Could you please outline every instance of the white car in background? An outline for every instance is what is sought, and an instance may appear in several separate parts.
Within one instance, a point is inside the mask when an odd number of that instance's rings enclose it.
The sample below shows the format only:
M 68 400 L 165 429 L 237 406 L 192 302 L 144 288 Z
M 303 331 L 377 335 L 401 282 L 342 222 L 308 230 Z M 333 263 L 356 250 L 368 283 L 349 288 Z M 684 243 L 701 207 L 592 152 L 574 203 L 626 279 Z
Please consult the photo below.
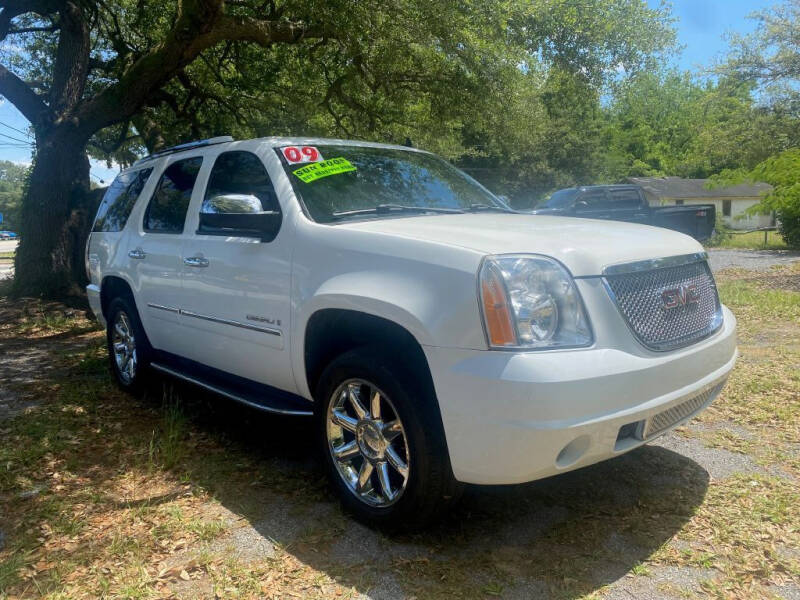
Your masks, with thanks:
M 219 138 L 177 147 L 141 160 L 118 176 L 102 201 L 87 248 L 88 296 L 95 314 L 107 327 L 111 369 L 122 388 L 138 389 L 150 369 L 183 379 L 259 409 L 289 415 L 315 415 L 317 439 L 334 486 L 349 510 L 370 523 L 416 527 L 441 514 L 458 496 L 462 484 L 508 484 L 539 479 L 617 456 L 662 435 L 706 407 L 722 389 L 736 358 L 735 318 L 720 302 L 702 247 L 690 237 L 664 229 L 626 223 L 516 214 L 475 181 L 433 154 L 404 147 L 328 139 L 272 138 L 241 141 Z

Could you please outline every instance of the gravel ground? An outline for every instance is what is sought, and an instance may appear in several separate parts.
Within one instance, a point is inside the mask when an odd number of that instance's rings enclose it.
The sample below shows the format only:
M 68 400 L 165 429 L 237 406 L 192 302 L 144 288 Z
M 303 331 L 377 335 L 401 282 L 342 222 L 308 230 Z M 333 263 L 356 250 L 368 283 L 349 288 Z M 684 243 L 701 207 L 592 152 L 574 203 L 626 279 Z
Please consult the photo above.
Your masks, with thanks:
M 709 248 L 708 251 L 710 264 L 714 272 L 730 268 L 741 268 L 756 271 L 765 271 L 774 266 L 790 264 L 800 259 L 800 252 L 795 252 L 783 250 L 758 250 L 724 249 Z

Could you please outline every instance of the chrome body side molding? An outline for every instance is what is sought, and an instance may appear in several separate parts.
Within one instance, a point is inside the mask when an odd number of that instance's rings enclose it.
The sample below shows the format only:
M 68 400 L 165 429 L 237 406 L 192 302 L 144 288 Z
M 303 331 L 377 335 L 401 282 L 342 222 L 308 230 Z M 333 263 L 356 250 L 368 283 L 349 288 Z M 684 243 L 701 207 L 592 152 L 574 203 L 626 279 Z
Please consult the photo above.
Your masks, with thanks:
M 181 311 L 178 308 L 165 306 L 153 303 L 148 303 L 147 306 L 154 309 L 161 310 L 177 314 Z
M 246 329 L 277 336 L 282 336 L 281 330 L 273 328 L 253 325 L 236 321 L 196 313 L 180 309 L 180 314 L 186 316 L 195 318 L 207 321 Z
M 237 327 L 280 337 L 282 336 L 282 331 L 275 328 L 255 325 L 227 319 L 224 319 L 208 315 L 201 314 L 173 307 L 166 306 L 148 302 L 147 306 L 151 308 L 211 322 Z

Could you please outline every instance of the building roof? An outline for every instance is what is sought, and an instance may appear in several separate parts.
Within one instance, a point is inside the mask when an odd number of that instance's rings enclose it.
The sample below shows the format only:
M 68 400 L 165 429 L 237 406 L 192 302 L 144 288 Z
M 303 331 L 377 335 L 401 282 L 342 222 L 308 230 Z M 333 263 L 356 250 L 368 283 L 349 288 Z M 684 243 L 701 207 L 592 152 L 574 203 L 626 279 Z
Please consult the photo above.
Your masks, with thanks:
M 707 187 L 708 179 L 686 179 L 678 177 L 629 177 L 628 181 L 641 186 L 647 193 L 664 198 L 758 198 L 773 188 L 765 183 L 746 184 L 724 187 Z

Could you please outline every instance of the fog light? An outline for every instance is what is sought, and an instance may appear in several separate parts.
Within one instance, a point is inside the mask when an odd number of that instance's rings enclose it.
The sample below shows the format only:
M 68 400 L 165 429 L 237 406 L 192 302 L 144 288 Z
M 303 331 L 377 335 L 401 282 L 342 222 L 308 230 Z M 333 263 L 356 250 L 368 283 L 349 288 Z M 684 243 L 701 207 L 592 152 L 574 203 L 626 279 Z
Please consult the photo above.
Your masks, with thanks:
M 556 466 L 559 468 L 566 468 L 576 463 L 586 452 L 590 445 L 590 437 L 587 435 L 583 435 L 570 442 L 561 450 L 556 459 Z

